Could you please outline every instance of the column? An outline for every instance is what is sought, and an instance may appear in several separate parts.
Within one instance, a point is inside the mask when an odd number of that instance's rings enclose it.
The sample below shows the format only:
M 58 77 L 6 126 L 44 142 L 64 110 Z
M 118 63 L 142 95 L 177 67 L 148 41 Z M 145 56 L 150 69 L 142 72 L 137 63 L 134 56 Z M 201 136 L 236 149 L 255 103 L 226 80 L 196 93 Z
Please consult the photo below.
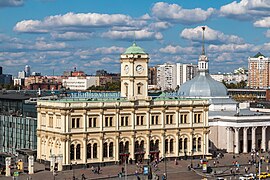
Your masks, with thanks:
M 131 111 L 131 122 L 132 130 L 136 129 L 135 128 L 135 110 L 133 111 Z
M 150 118 L 150 112 L 148 109 L 146 112 L 146 121 L 147 129 L 151 128 L 150 127 L 150 123 L 151 119 Z
M 248 153 L 248 141 L 247 132 L 249 127 L 244 127 L 243 130 L 243 153 Z
M 263 126 L 262 129 L 262 138 L 261 147 L 262 151 L 266 151 L 266 132 L 267 126 Z
M 252 127 L 252 150 L 255 150 L 256 148 L 256 128 L 258 127 Z
M 99 153 L 100 151 L 99 156 L 99 162 L 103 162 L 103 137 L 100 137 L 100 138 L 99 145 L 100 143 L 99 149 Z
M 114 150 L 115 156 L 114 155 L 115 159 L 115 160 L 118 164 L 119 160 L 119 135 L 116 135 L 115 142 L 114 148 L 115 146 Z
M 70 143 L 71 145 L 70 141 L 71 142 L 69 138 L 68 139 L 67 138 L 65 142 L 66 146 L 65 153 L 64 159 L 65 157 L 65 164 L 68 165 L 70 164 Z
M 161 115 L 161 125 L 163 129 L 165 126 L 165 117 L 164 119 L 165 114 L 165 110 L 162 110 Z
M 179 125 L 179 120 L 180 122 L 179 115 L 179 107 L 176 111 L 175 116 L 175 120 L 176 126 L 178 129 Z
M 132 158 L 134 161 L 135 157 L 135 153 L 134 151 L 135 143 L 135 135 L 131 135 L 131 141 L 129 146 L 130 156 L 129 158 Z
M 235 154 L 239 154 L 239 132 L 240 128 L 234 128 L 235 132 L 235 152 L 234 150 Z
M 104 114 L 103 116 L 103 111 L 101 111 L 99 115 L 99 119 L 100 131 L 102 132 L 104 127 L 103 124 L 103 120 L 104 122 L 103 118 Z
M 177 132 L 176 135 L 176 140 L 175 151 L 173 152 L 177 152 L 175 154 L 178 158 L 179 156 L 179 138 L 180 132 Z M 178 122 L 178 119 L 177 120 Z
M 231 128 L 230 127 L 226 127 L 227 133 L 227 152 L 229 153 L 233 152 L 233 149 L 230 147 L 232 147 L 232 143 L 231 139 L 232 135 Z
M 83 138 L 83 146 L 82 150 L 83 154 L 82 153 L 83 163 L 86 164 L 87 164 L 87 144 L 88 138 L 87 140 L 87 135 L 85 134 Z
M 161 139 L 162 143 L 162 150 L 161 155 L 162 153 L 163 158 L 166 157 L 165 150 L 165 141 L 166 137 L 165 133 L 162 133 Z
M 146 158 L 148 158 L 148 156 L 150 153 L 150 142 L 151 134 L 149 134 L 151 133 L 147 134 L 147 138 L 146 147 L 145 154 L 146 152 Z

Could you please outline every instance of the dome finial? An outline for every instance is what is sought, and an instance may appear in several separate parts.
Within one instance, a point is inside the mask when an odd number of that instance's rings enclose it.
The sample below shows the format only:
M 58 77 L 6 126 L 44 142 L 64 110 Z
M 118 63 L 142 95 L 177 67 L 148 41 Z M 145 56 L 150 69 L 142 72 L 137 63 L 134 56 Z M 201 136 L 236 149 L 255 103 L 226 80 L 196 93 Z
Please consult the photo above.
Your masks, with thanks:
M 206 28 L 205 26 L 202 26 L 202 31 L 203 29 L 202 36 L 202 55 L 205 55 L 205 43 L 204 32 Z

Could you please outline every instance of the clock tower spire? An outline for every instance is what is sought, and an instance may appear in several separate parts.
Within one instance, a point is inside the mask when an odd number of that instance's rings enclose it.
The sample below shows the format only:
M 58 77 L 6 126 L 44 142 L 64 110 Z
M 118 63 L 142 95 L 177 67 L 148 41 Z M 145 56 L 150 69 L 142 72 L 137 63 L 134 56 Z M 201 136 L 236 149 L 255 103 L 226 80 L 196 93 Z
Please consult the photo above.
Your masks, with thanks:
M 130 100 L 148 99 L 148 66 L 149 56 L 141 47 L 137 46 L 135 42 L 121 55 L 120 61 L 121 63 L 121 97 L 125 97 Z

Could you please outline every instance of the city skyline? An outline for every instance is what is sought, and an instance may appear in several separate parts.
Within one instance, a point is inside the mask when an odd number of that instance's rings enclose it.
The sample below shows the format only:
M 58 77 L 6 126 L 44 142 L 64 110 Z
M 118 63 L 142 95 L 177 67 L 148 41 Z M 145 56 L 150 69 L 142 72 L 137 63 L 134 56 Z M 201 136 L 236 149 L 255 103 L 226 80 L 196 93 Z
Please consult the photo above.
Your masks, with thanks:
M 55 74 L 60 75 L 63 71 L 70 70 L 76 67 L 88 74 L 94 74 L 97 69 L 104 69 L 111 72 L 120 72 L 119 63 L 119 56 L 135 40 L 150 56 L 150 66 L 166 63 L 190 63 L 197 64 L 198 58 L 201 52 L 201 26 L 206 26 L 205 38 L 206 44 L 206 53 L 209 59 L 211 73 L 222 72 L 230 72 L 234 69 L 248 66 L 248 57 L 254 55 L 259 51 L 268 57 L 267 51 L 270 45 L 268 41 L 270 34 L 270 16 L 266 16 L 270 9 L 270 3 L 265 0 L 250 0 L 232 1 L 226 0 L 217 2 L 196 0 L 192 2 L 184 1 L 124 1 L 116 0 L 108 2 L 103 0 L 96 2 L 61 0 L 38 0 L 34 1 L 14 0 L 1 0 L 0 5 L 1 17 L 6 20 L 0 22 L 0 60 L 4 73 L 9 73 L 15 75 L 27 65 L 31 65 L 31 70 L 47 75 Z

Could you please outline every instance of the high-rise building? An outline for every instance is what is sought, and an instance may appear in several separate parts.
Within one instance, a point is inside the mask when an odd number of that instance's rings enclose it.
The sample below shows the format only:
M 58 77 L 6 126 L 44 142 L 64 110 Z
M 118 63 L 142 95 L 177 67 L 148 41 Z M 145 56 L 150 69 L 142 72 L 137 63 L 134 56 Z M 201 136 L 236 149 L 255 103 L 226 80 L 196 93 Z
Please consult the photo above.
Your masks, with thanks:
M 197 75 L 198 71 L 198 66 L 196 65 L 190 64 L 186 64 L 178 63 L 176 64 L 177 72 L 177 84 L 179 87 L 184 83 L 187 81 L 191 80 L 192 79 Z
M 178 87 L 179 87 L 184 83 L 187 81 L 191 80 L 194 76 L 195 77 L 198 71 L 198 67 L 197 65 L 189 64 L 184 64 L 180 63 L 174 64 L 169 64 L 165 63 L 165 64 L 157 66 L 157 84 L 159 88 L 161 88 L 162 91 L 167 90 L 174 90 Z
M 162 91 L 167 90 L 174 90 L 177 86 L 177 71 L 176 66 L 175 64 L 171 64 L 165 63 L 165 64 L 157 66 L 157 83 L 158 87 L 160 87 Z
M 270 58 L 265 56 L 259 52 L 253 57 L 249 57 L 248 60 L 248 71 L 249 75 L 248 80 L 248 86 L 251 88 L 268 88 L 270 85 L 270 72 Z
M 25 70 L 24 70 L 27 78 L 28 77 L 31 75 L 31 70 L 29 65 L 26 65 L 25 68 Z

